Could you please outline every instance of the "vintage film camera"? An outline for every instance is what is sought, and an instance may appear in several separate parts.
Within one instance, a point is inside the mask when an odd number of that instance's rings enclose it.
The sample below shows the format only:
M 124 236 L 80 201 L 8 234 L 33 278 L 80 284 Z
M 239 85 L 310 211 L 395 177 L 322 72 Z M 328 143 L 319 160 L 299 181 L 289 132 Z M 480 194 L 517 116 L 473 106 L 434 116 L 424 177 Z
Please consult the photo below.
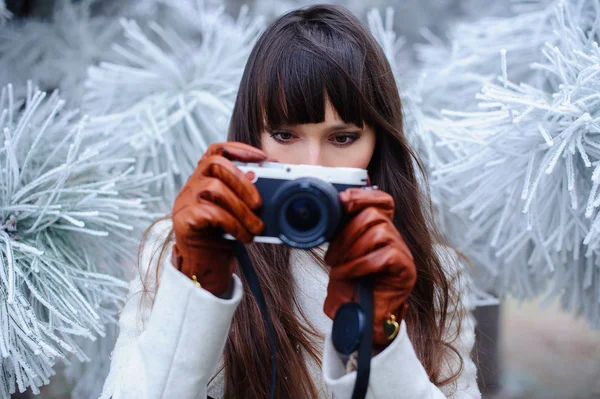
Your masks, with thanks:
M 256 213 L 266 226 L 261 236 L 256 236 L 254 241 L 277 244 L 284 244 L 297 248 L 311 248 L 330 240 L 345 222 L 342 208 L 338 198 L 338 193 L 352 187 L 366 187 L 368 182 L 367 171 L 359 168 L 329 167 L 310 165 L 298 165 L 273 162 L 253 163 L 236 162 L 232 162 L 253 181 L 263 199 L 263 205 Z M 234 239 L 228 233 L 225 238 Z

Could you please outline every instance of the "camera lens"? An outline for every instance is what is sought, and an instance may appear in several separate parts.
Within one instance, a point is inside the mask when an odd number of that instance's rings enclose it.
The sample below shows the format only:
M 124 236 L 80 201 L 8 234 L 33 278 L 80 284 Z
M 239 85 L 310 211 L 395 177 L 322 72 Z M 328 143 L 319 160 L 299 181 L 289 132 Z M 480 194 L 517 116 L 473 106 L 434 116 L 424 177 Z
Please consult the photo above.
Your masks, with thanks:
M 271 202 L 274 214 L 274 225 L 277 236 L 283 243 L 296 248 L 312 248 L 328 240 L 339 225 L 342 211 L 337 189 L 331 184 L 318 178 L 308 177 L 301 177 L 287 182 L 280 185 L 273 195 Z
M 287 221 L 291 227 L 299 231 L 305 232 L 315 228 L 321 219 L 321 213 L 318 205 L 312 199 L 306 198 L 299 198 L 294 200 L 290 203 L 286 212 L 286 217 Z

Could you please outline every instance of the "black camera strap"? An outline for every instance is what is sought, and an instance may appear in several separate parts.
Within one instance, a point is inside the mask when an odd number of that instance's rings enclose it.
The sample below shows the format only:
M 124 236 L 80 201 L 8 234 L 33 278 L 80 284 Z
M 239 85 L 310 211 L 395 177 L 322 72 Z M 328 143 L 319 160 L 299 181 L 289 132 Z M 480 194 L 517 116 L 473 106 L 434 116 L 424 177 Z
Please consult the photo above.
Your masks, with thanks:
M 370 366 L 372 346 L 373 307 L 372 284 L 372 280 L 367 277 L 360 279 L 358 286 L 359 294 L 359 304 L 364 320 L 360 342 L 358 348 L 357 375 L 353 392 L 352 399 L 364 399 L 367 393 L 370 375 Z M 275 398 L 275 387 L 277 371 L 276 360 L 277 349 L 273 325 L 266 304 L 259 281 L 246 249 L 243 243 L 235 241 L 235 251 L 239 266 L 247 282 L 250 289 L 258 304 L 261 311 L 267 332 L 269 344 L 271 349 L 271 364 L 272 368 L 270 396 L 271 399 Z
M 370 365 L 372 350 L 373 305 L 372 284 L 371 278 L 366 277 L 359 280 L 359 303 L 364 315 L 365 320 L 364 327 L 358 350 L 357 373 L 352 399 L 362 399 L 366 397 L 370 375 Z
M 264 320 L 268 336 L 268 339 L 271 350 L 271 364 L 272 368 L 270 397 L 271 399 L 275 398 L 275 386 L 277 369 L 276 362 L 276 357 L 277 351 L 275 335 L 271 318 L 270 317 L 258 278 L 244 244 L 239 241 L 235 241 L 235 251 L 239 266 L 247 282 L 250 289 L 258 304 Z

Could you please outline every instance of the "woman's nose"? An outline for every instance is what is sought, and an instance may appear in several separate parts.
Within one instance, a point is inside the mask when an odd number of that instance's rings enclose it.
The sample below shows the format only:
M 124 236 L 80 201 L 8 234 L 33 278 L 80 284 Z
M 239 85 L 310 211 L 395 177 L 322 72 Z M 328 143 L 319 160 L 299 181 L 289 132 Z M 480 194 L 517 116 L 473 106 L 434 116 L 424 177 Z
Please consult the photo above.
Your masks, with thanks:
M 309 165 L 319 165 L 324 166 L 324 161 L 322 156 L 323 152 L 320 146 L 312 145 L 314 146 L 309 146 L 306 150 L 305 156 L 302 157 L 303 159 L 302 163 Z

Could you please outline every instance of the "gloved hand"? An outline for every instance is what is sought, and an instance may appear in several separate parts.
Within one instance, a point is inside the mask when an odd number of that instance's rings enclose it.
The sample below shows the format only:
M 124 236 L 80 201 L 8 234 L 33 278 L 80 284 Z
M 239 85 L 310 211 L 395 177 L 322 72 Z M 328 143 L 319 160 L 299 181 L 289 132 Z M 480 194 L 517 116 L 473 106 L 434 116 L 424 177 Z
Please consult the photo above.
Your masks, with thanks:
M 178 195 L 173 206 L 172 217 L 176 242 L 173 251 L 172 261 L 176 268 L 189 277 L 195 277 L 202 287 L 218 297 L 229 289 L 235 264 L 234 242 L 223 238 L 222 233 L 228 233 L 243 243 L 251 242 L 254 236 L 260 234 L 264 228 L 264 223 L 252 212 L 262 205 L 262 200 L 256 187 L 231 161 L 258 162 L 266 160 L 266 154 L 261 150 L 246 144 L 233 142 L 211 144 L 199 161 L 196 169 Z
M 347 302 L 358 302 L 358 289 L 357 278 L 369 275 L 373 278 L 373 345 L 375 349 L 381 349 L 388 345 L 396 335 L 390 333 L 398 327 L 406 311 L 406 301 L 416 282 L 417 273 L 413 257 L 403 238 L 392 222 L 394 210 L 394 201 L 390 195 L 380 190 L 367 190 L 359 188 L 351 188 L 340 193 L 339 197 L 345 212 L 350 215 L 350 221 L 330 243 L 324 259 L 331 268 L 326 300 L 324 304 L 324 311 L 332 320 L 340 305 Z M 390 317 L 395 315 L 395 321 Z M 387 320 L 388 327 L 384 329 Z

